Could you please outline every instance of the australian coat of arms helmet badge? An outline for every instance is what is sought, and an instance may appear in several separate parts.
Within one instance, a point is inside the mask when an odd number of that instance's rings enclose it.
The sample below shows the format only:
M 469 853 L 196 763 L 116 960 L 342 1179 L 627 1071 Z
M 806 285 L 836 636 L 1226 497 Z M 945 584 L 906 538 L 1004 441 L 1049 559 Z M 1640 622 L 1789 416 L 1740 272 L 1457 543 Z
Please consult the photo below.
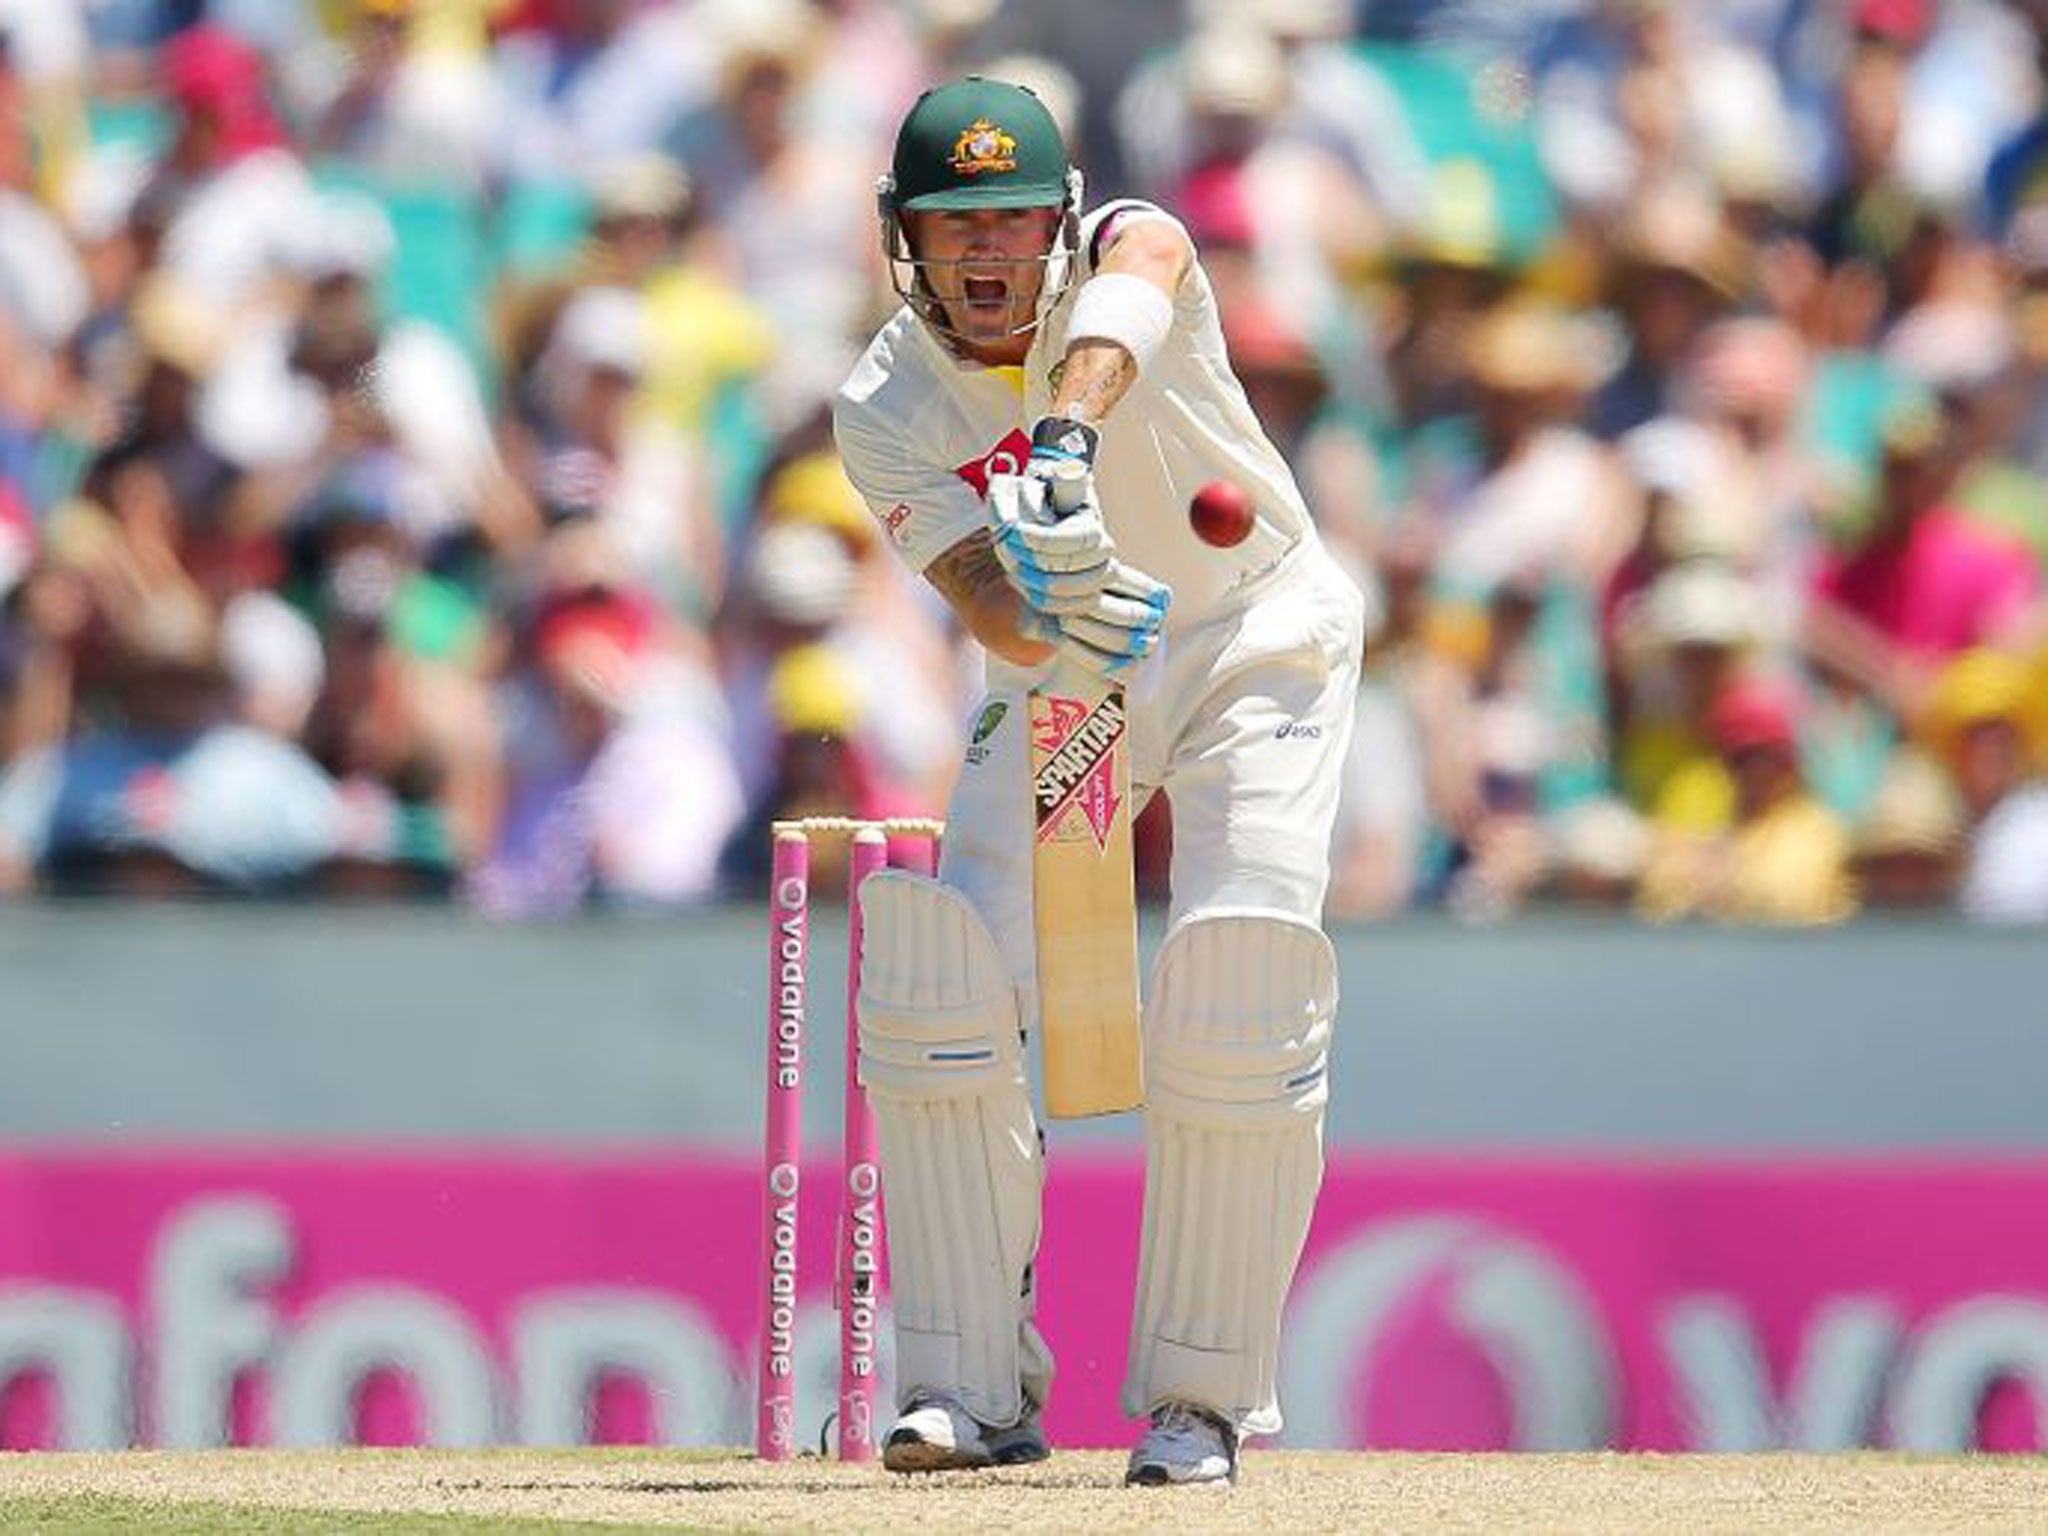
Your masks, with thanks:
M 959 134 L 952 155 L 952 168 L 958 174 L 966 176 L 1016 170 L 1016 138 L 985 118 L 978 118 Z

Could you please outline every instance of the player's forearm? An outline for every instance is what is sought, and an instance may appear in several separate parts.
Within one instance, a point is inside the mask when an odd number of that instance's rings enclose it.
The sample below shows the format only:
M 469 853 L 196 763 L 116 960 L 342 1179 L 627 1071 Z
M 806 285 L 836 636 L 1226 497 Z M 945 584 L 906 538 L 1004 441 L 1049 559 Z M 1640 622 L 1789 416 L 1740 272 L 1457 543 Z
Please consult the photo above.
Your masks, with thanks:
M 1051 414 L 1098 426 L 1125 394 L 1138 375 L 1136 359 L 1121 345 L 1110 341 L 1084 339 L 1071 344 L 1065 355 L 1061 384 L 1053 400 Z
M 1140 373 L 1143 361 L 1127 344 L 1096 333 L 1081 321 L 1092 289 L 1104 279 L 1134 279 L 1156 291 L 1170 306 L 1193 261 L 1192 251 L 1176 226 L 1157 219 L 1138 221 L 1118 235 L 1102 257 L 1096 276 L 1084 287 L 1076 307 L 1076 330 L 1063 358 L 1063 370 L 1050 413 L 1097 425 L 1103 421 L 1128 391 Z M 1143 332 L 1142 318 L 1113 313 L 1106 329 L 1117 334 L 1128 328 Z
M 1028 617 L 1026 603 L 1008 579 L 994 550 L 991 533 L 980 530 L 946 550 L 927 567 L 926 575 L 975 638 L 987 650 L 1018 666 L 1035 666 L 1051 655 L 1051 646 L 1023 633 Z

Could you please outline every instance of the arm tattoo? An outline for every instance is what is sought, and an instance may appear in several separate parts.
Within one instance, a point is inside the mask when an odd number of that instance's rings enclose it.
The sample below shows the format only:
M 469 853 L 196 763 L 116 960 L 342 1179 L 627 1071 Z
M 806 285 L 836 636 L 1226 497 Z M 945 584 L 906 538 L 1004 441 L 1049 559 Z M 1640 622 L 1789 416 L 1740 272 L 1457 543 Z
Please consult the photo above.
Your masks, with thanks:
M 1137 362 L 1123 347 L 1110 343 L 1082 343 L 1083 350 L 1069 360 L 1071 365 L 1053 405 L 1053 414 L 1069 416 L 1091 423 L 1100 423 L 1137 378 Z
M 983 646 L 1011 661 L 1029 665 L 1047 650 L 1041 641 L 1026 638 L 1020 631 L 1025 612 L 1022 597 L 1012 585 L 993 549 L 993 531 L 983 528 L 951 546 L 925 568 L 927 577 L 956 613 L 965 627 Z
M 969 535 L 937 556 L 926 569 L 927 579 L 963 617 L 968 617 L 983 606 L 991 589 L 1008 587 L 1007 577 L 994 551 L 992 531 L 983 529 Z

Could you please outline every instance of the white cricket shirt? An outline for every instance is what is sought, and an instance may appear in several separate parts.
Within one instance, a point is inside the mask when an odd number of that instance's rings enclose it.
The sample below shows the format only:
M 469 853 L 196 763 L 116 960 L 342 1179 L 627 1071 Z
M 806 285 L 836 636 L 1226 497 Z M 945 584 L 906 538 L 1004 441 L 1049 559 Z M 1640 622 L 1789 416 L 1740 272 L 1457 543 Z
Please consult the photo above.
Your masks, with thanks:
M 1213 290 L 1197 263 L 1176 295 L 1174 326 L 1162 348 L 1103 423 L 1094 473 L 1098 494 L 1119 558 L 1172 587 L 1167 635 L 1230 609 L 1234 594 L 1315 531 L 1283 457 L 1267 438 L 1230 368 Z M 1028 426 L 1050 409 L 1075 294 L 1094 270 L 1095 236 L 1110 216 L 1170 218 L 1152 205 L 1123 201 L 1104 205 L 1081 221 L 1080 271 L 1040 326 L 1023 368 L 1021 397 L 1011 369 L 993 369 L 958 358 L 905 306 L 878 333 L 834 400 L 834 425 L 844 467 L 898 552 L 917 570 L 990 521 L 983 498 L 989 473 L 1018 470 L 1029 453 Z M 1187 508 L 1198 489 L 1218 478 L 1234 481 L 1250 494 L 1265 524 L 1232 549 L 1202 543 L 1191 529 Z

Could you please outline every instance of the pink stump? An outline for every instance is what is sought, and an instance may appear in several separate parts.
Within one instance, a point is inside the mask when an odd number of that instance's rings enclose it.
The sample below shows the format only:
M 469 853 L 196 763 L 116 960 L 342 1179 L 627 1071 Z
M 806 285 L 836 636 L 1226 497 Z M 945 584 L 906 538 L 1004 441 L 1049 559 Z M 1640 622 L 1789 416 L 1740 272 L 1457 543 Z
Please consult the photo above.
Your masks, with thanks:
M 757 1450 L 763 1460 L 784 1460 L 796 1454 L 795 1339 L 799 1170 L 801 1146 L 802 1058 L 806 984 L 809 844 L 801 832 L 778 831 L 775 838 L 770 893 L 770 933 L 766 1121 L 763 1200 L 762 1313 L 760 1336 Z
M 842 1197 L 834 1297 L 839 1311 L 841 1352 L 838 1416 L 838 1454 L 842 1461 L 871 1461 L 877 1456 L 876 1395 L 878 1365 L 877 1344 L 882 1236 L 879 1165 L 875 1122 L 859 1080 L 858 998 L 863 926 L 858 892 L 867 875 L 887 863 L 887 840 L 881 828 L 866 828 L 854 835 L 850 854 L 846 1066 L 843 1128 Z

